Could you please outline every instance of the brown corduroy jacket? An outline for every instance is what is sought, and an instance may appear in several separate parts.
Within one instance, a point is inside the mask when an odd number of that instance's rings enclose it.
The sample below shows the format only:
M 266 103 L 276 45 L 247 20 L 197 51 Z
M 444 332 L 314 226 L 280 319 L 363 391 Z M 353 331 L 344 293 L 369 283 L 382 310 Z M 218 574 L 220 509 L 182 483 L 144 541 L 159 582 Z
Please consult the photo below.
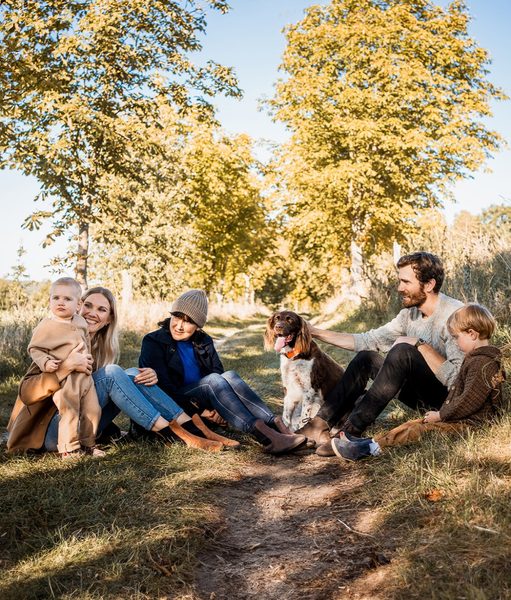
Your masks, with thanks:
M 479 423 L 489 420 L 496 413 L 502 397 L 502 382 L 505 377 L 501 364 L 501 352 L 496 346 L 483 346 L 474 350 L 466 355 L 454 384 L 440 410 L 441 421 L 467 421 L 475 423 Z

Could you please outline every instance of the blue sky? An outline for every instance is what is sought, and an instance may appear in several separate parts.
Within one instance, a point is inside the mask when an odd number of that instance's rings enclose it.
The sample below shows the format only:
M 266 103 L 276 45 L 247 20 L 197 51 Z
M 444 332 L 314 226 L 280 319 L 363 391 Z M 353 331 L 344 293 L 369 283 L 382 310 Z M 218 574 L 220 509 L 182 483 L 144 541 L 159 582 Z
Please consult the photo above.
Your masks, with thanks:
M 271 122 L 270 118 L 258 108 L 259 99 L 272 95 L 274 83 L 279 75 L 277 71 L 285 44 L 282 28 L 301 19 L 304 9 L 314 3 L 306 0 L 230 0 L 231 11 L 225 15 L 214 13 L 209 16 L 207 34 L 203 41 L 204 55 L 218 62 L 234 67 L 244 94 L 243 100 L 223 99 L 216 100 L 219 119 L 226 130 L 232 133 L 247 132 L 250 136 L 279 142 L 285 139 L 286 133 L 282 126 Z M 32 211 L 42 207 L 32 201 L 38 191 L 37 181 L 14 172 L 0 171 L 0 195 L 3 211 L 0 229 L 3 250 L 0 256 L 0 277 L 6 275 L 17 260 L 16 251 L 21 242 L 28 252 L 22 259 L 33 279 L 52 278 L 52 272 L 45 267 L 53 256 L 64 253 L 67 244 L 64 239 L 48 249 L 42 249 L 41 245 L 46 229 L 36 232 L 28 232 L 21 229 L 22 222 Z M 491 54 L 490 79 L 511 96 L 511 71 L 509 67 L 511 52 L 511 37 L 508 32 L 511 21 L 511 2 L 507 0 L 473 0 L 467 2 L 472 17 L 471 34 Z M 509 174 L 511 167 L 511 150 L 507 148 L 486 164 L 493 172 L 478 171 L 471 179 L 459 183 L 453 190 L 457 204 L 447 203 L 445 211 L 449 219 L 462 209 L 477 213 L 485 207 L 511 199 L 511 186 Z M 497 131 L 511 144 L 511 101 L 494 105 L 494 116 L 489 125 Z

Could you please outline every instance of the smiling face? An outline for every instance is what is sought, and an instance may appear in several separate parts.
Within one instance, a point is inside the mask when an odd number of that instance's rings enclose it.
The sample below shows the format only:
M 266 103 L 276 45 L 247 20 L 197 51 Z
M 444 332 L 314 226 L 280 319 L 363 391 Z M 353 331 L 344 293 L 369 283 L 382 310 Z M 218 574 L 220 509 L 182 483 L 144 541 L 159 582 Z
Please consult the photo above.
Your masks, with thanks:
M 399 284 L 398 285 L 398 292 L 401 298 L 403 307 L 408 308 L 417 306 L 418 307 L 422 306 L 427 299 L 426 286 L 431 287 L 431 282 L 424 284 L 419 281 L 411 265 L 404 266 L 406 267 L 399 268 L 398 273 Z
M 303 322 L 299 315 L 290 311 L 282 311 L 274 314 L 268 321 L 267 326 L 267 333 L 265 334 L 266 346 L 268 349 L 273 345 L 276 352 L 280 352 L 285 346 L 294 347 L 297 337 L 303 329 Z
M 80 304 L 80 298 L 76 290 L 73 286 L 64 284 L 57 284 L 52 286 L 50 294 L 50 310 L 56 317 L 64 319 L 70 319 L 76 314 Z
M 169 329 L 172 338 L 176 341 L 188 341 L 193 335 L 197 331 L 198 327 L 187 315 L 179 312 L 176 312 L 171 314 Z
M 91 337 L 98 331 L 110 323 L 111 319 L 111 307 L 107 298 L 102 293 L 94 293 L 87 296 L 83 302 L 83 303 L 80 313 L 87 323 L 89 332 Z

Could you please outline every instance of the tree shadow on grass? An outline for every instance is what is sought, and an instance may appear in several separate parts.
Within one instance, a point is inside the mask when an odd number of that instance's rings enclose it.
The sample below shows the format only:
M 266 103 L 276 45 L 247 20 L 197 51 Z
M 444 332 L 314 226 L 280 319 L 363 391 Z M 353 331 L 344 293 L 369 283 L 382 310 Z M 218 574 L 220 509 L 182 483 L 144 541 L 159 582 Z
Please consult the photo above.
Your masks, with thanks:
M 85 459 L 70 465 L 47 455 L 40 459 L 2 457 L 2 509 L 0 518 L 1 570 L 0 596 L 5 599 L 36 598 L 80 594 L 112 598 L 145 597 L 171 597 L 190 575 L 189 568 L 191 558 L 217 519 L 211 504 L 201 493 L 211 485 L 227 481 L 233 477 L 229 457 L 208 455 L 183 448 L 169 448 L 136 444 L 114 450 L 102 460 Z

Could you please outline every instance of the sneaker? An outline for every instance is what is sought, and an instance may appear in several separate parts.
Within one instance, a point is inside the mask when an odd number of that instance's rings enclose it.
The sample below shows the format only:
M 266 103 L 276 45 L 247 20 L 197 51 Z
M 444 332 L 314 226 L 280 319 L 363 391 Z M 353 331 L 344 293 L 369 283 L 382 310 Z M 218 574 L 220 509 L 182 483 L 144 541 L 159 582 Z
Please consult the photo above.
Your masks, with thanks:
M 342 440 L 343 436 L 346 439 L 350 442 L 357 443 L 363 443 L 367 441 L 367 440 L 372 441 L 372 438 L 364 438 L 356 436 L 353 435 L 343 431 L 341 432 L 340 432 L 339 436 Z
M 332 438 L 331 443 L 331 447 L 335 455 L 346 460 L 355 461 L 371 456 L 370 447 L 371 439 L 365 439 L 359 442 L 355 442 L 348 440 L 345 436 L 337 438 Z

